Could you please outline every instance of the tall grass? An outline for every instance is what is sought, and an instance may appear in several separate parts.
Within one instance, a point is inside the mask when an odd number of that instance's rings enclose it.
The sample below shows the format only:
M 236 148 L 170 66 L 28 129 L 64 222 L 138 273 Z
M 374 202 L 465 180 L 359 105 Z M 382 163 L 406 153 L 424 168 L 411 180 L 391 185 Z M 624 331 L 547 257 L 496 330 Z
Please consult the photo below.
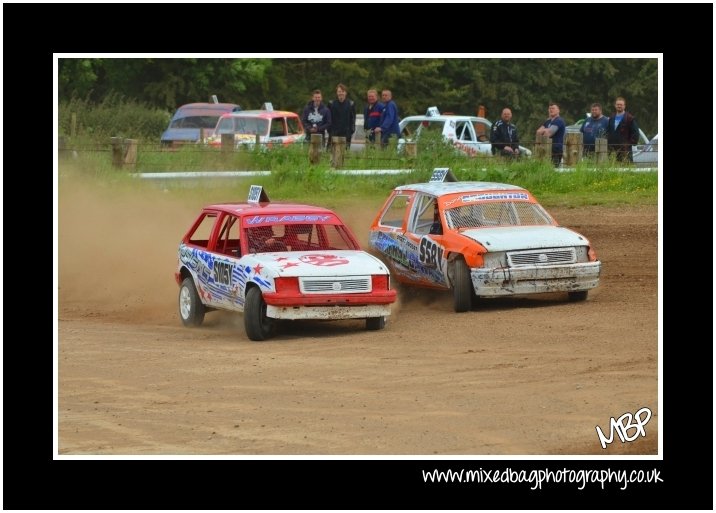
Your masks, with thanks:
M 161 134 L 167 127 L 171 117 L 171 113 L 128 99 L 116 94 L 109 94 L 99 104 L 95 104 L 85 99 L 79 98 L 73 98 L 69 101 L 60 103 L 58 111 L 60 135 L 71 136 L 72 113 L 76 115 L 75 137 L 80 141 L 86 143 L 97 143 L 112 137 L 134 138 L 144 142 L 152 141 L 158 143 Z
M 60 160 L 60 171 L 71 169 L 75 173 L 115 183 L 126 180 L 130 172 L 271 170 L 271 176 L 226 180 L 227 198 L 243 199 L 250 182 L 264 185 L 272 198 L 319 203 L 332 206 L 333 202 L 364 198 L 385 198 L 390 190 L 398 185 L 428 181 L 435 167 L 449 167 L 461 181 L 484 181 L 514 184 L 527 188 L 546 205 L 628 204 L 657 204 L 658 175 L 651 172 L 627 172 L 614 170 L 624 165 L 611 162 L 598 165 L 585 161 L 578 164 L 573 172 L 557 172 L 549 162 L 530 158 L 514 161 L 486 156 L 470 157 L 456 153 L 452 146 L 441 141 L 426 138 L 418 144 L 418 157 L 411 158 L 390 148 L 384 150 L 368 148 L 360 152 L 347 152 L 343 169 L 405 169 L 405 173 L 394 175 L 355 176 L 338 174 L 331 167 L 330 154 L 324 151 L 318 164 L 309 164 L 308 145 L 299 144 L 267 148 L 249 148 L 227 153 L 197 145 L 186 145 L 170 151 L 152 143 L 140 145 L 136 168 L 119 170 L 112 167 L 109 145 L 102 151 L 78 151 L 75 159 L 65 154 Z M 169 183 L 167 187 L 181 186 Z

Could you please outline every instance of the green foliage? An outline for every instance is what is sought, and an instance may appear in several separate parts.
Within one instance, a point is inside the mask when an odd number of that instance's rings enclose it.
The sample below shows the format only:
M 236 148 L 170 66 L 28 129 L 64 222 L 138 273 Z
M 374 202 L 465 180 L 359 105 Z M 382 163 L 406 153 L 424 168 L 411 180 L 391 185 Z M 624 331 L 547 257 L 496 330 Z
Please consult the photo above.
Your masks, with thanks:
M 503 107 L 510 105 L 523 142 L 532 141 L 537 127 L 546 119 L 548 102 L 560 103 L 562 116 L 569 125 L 582 119 L 593 101 L 602 103 L 605 114 L 610 115 L 616 96 L 626 97 L 628 109 L 635 115 L 640 126 L 648 136 L 654 136 L 658 126 L 658 60 L 653 58 L 409 58 L 337 59 L 333 58 L 219 59 L 215 58 L 139 59 L 59 59 L 59 95 L 62 103 L 76 96 L 98 104 L 111 92 L 171 112 L 184 103 L 207 101 L 211 94 L 217 94 L 220 101 L 238 103 L 244 108 L 258 108 L 266 101 L 271 101 L 275 107 L 300 113 L 315 88 L 322 89 L 326 102 L 334 97 L 336 85 L 341 82 L 348 86 L 350 97 L 356 101 L 358 112 L 362 111 L 365 93 L 368 88 L 391 89 L 402 117 L 424 113 L 428 106 L 436 105 L 443 112 L 474 115 L 480 105 L 485 105 L 488 119 L 496 120 Z
M 66 136 L 71 134 L 72 114 L 76 114 L 76 136 L 80 139 L 106 142 L 111 137 L 122 137 L 157 142 L 161 134 L 168 125 L 171 115 L 167 112 L 133 100 L 127 100 L 116 94 L 108 94 L 99 104 L 95 104 L 86 99 L 74 97 L 66 101 L 61 101 L 59 107 L 59 133 Z
M 227 198 L 244 198 L 249 183 L 258 183 L 267 187 L 270 197 L 334 206 L 349 201 L 384 199 L 390 190 L 401 184 L 424 182 L 429 179 L 435 167 L 450 167 L 460 180 L 510 183 L 527 188 L 546 205 L 627 204 L 657 204 L 658 178 L 657 173 L 615 171 L 614 167 L 624 167 L 611 162 L 598 166 L 588 161 L 580 162 L 573 172 L 559 172 L 548 162 L 527 158 L 515 161 L 488 157 L 471 158 L 454 152 L 453 148 L 435 140 L 426 133 L 418 147 L 418 158 L 399 156 L 392 149 L 360 152 L 346 163 L 345 169 L 356 169 L 358 161 L 364 169 L 386 169 L 385 161 L 392 163 L 391 169 L 405 169 L 406 173 L 385 175 L 360 176 L 339 174 L 331 168 L 329 154 L 324 152 L 318 165 L 311 165 L 308 159 L 308 145 L 297 144 L 268 150 L 251 148 L 229 153 L 197 145 L 186 145 L 175 150 L 161 149 L 157 146 L 140 147 L 136 168 L 119 170 L 111 167 L 111 157 L 108 151 L 80 151 L 75 159 L 64 154 L 60 160 L 60 176 L 69 167 L 89 178 L 115 182 L 127 181 L 130 172 L 253 170 L 270 170 L 272 175 L 226 180 Z M 161 186 L 185 188 L 186 182 L 168 183 Z

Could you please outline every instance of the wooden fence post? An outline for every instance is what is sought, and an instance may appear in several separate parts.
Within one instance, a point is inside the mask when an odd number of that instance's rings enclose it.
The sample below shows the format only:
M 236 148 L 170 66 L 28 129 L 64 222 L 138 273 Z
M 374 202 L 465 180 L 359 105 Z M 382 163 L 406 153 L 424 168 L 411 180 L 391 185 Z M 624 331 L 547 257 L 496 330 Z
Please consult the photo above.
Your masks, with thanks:
M 114 167 L 121 168 L 123 165 L 124 158 L 123 145 L 123 138 L 117 137 L 112 137 L 111 140 L 112 150 L 111 148 L 112 156 L 112 164 Z
M 320 161 L 322 140 L 322 134 L 311 134 L 310 146 L 309 151 L 309 160 L 311 164 L 316 164 Z
M 608 161 L 607 146 L 607 138 L 597 138 L 595 141 L 595 147 L 596 163 L 602 163 Z
M 258 152 L 259 150 L 260 152 L 262 148 L 261 143 L 261 135 L 257 133 L 255 136 L 255 141 L 254 150 Z
M 199 133 L 199 143 L 202 144 L 205 142 L 205 130 L 204 128 L 200 128 Z
M 124 165 L 135 166 L 137 159 L 137 151 L 138 147 L 136 139 L 124 139 L 124 156 L 123 163 Z
M 567 132 L 565 138 L 564 163 L 566 165 L 574 165 L 583 158 L 583 134 L 580 132 Z
M 552 138 L 542 135 L 537 135 L 535 143 L 535 158 L 542 159 L 551 159 L 552 145 Z
M 339 168 L 343 166 L 344 159 L 346 147 L 346 137 L 331 137 L 331 153 L 332 151 L 331 161 L 332 167 Z
M 233 151 L 235 141 L 233 133 L 222 133 L 221 136 L 221 149 L 222 153 L 228 153 Z
M 71 113 L 71 122 L 70 133 L 70 137 L 74 138 L 76 136 L 77 120 L 77 114 L 75 113 Z
M 410 158 L 413 158 L 417 156 L 417 146 L 415 141 L 406 141 L 404 147 L 406 156 Z

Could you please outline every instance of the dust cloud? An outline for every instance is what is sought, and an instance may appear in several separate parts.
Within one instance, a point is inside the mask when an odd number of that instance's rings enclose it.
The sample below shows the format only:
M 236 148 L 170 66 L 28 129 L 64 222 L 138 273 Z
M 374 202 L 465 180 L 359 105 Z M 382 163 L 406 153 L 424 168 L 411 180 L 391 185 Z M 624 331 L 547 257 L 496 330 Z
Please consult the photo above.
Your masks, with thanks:
M 176 305 L 178 290 L 173 274 L 176 269 L 178 244 L 204 204 L 224 201 L 243 201 L 246 196 L 236 197 L 235 188 L 222 190 L 215 187 L 190 189 L 184 188 L 165 189 L 151 182 L 101 182 L 72 175 L 60 180 L 58 196 L 58 263 L 60 311 L 138 323 L 173 324 L 179 322 Z M 373 205 L 348 205 L 337 212 L 353 231 L 362 247 L 368 249 L 369 227 L 380 205 L 382 197 Z

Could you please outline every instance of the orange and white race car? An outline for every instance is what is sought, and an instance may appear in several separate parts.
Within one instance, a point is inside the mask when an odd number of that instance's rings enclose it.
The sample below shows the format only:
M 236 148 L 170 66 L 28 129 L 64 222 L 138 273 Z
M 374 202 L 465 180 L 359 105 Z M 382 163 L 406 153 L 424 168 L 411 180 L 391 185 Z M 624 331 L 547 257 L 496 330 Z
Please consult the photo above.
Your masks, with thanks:
M 601 264 L 586 237 L 557 223 L 527 190 L 517 186 L 499 183 L 442 181 L 455 178 L 447 168 L 435 169 L 431 182 L 396 187 L 372 223 L 370 231 L 370 244 L 390 266 L 395 276 L 401 284 L 452 290 L 454 297 L 454 310 L 459 313 L 471 309 L 473 298 L 566 291 L 571 301 L 586 300 L 589 289 L 598 286 Z

